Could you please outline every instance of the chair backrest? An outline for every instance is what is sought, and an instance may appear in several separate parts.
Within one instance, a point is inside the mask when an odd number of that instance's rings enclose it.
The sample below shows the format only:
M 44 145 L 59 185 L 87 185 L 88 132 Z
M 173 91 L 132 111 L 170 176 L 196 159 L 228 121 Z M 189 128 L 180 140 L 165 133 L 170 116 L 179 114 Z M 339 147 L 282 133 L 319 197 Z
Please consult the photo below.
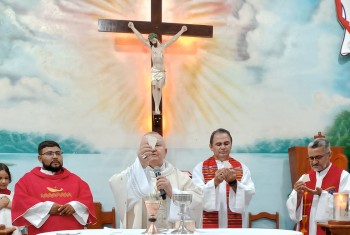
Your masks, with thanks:
M 261 219 L 268 219 L 274 221 L 275 221 L 276 229 L 279 229 L 279 213 L 277 212 L 274 214 L 273 214 L 266 212 L 261 212 L 257 214 L 255 214 L 249 213 L 249 228 L 252 228 L 252 222 Z
M 116 218 L 115 209 L 113 206 L 111 211 L 102 211 L 102 204 L 99 202 L 94 202 L 94 205 L 97 219 L 97 223 L 95 224 L 88 224 L 87 227 L 89 229 L 101 229 L 105 226 L 103 225 L 111 225 L 112 228 L 116 228 Z

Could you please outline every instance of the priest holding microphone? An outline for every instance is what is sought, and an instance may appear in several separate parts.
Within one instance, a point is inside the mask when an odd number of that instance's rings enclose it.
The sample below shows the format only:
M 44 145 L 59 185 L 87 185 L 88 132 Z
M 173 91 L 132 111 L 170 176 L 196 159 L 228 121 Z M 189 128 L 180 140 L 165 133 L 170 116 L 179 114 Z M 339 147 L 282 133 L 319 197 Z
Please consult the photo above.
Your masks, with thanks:
M 147 228 L 147 215 L 144 203 L 144 199 L 151 194 L 157 192 L 161 197 L 161 204 L 157 216 L 156 227 L 162 229 L 173 229 L 175 221 L 179 219 L 179 208 L 172 201 L 172 195 L 182 193 L 192 193 L 192 202 L 189 206 L 189 214 L 195 221 L 197 227 L 201 226 L 201 213 L 202 193 L 201 189 L 193 184 L 191 179 L 188 174 L 181 171 L 165 160 L 167 149 L 163 137 L 159 134 L 155 132 L 148 132 L 142 138 L 138 152 L 138 156 L 133 164 L 125 170 L 118 174 L 113 175 L 109 181 L 114 197 L 122 228 L 132 228 L 134 229 Z

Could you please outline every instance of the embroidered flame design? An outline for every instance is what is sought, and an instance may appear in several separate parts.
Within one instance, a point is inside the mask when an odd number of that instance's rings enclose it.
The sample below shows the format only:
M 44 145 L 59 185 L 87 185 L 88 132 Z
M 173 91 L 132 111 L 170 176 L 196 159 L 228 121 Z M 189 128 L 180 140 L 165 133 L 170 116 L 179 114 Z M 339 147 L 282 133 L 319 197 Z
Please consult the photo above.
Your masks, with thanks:
M 63 192 L 64 189 L 62 188 L 58 189 L 55 187 L 51 188 L 53 187 L 47 187 L 46 189 L 50 192 L 45 193 L 41 193 L 41 198 L 63 198 L 72 197 L 71 193 L 69 192 Z
M 55 192 L 59 192 L 63 191 L 63 188 L 59 189 L 48 187 L 47 186 L 47 190 L 50 192 L 54 193 Z

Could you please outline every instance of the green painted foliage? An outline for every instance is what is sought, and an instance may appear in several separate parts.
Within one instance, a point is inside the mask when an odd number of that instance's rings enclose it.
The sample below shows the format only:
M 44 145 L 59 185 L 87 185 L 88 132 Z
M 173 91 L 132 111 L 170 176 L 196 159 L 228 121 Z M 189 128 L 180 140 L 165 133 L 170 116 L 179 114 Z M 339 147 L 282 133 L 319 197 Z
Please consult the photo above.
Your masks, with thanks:
M 344 148 L 344 153 L 348 158 L 349 160 L 350 152 L 350 110 L 347 110 L 342 112 L 336 116 L 332 125 L 326 132 L 326 136 L 327 138 L 333 146 L 343 146 Z

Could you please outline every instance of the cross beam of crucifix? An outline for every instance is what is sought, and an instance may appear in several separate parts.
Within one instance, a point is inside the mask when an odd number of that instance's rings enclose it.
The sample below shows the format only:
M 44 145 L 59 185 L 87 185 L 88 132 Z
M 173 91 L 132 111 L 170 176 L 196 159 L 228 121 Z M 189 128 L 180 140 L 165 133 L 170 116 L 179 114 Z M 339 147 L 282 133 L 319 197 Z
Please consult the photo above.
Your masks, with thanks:
M 111 32 L 128 33 L 132 33 L 132 30 L 128 27 L 128 23 L 132 21 L 141 34 L 145 34 L 156 33 L 160 42 L 162 41 L 162 35 L 174 35 L 179 32 L 182 26 L 187 26 L 187 31 L 181 34 L 185 36 L 198 37 L 213 38 L 213 26 L 203 25 L 186 24 L 172 23 L 168 23 L 162 22 L 162 0 L 151 0 L 151 22 L 142 21 L 125 20 L 99 19 L 98 22 L 98 28 L 99 32 Z M 157 132 L 162 135 L 163 134 L 162 115 L 162 111 L 161 114 L 153 115 L 152 120 L 152 131 Z M 154 113 L 155 106 L 151 94 L 152 104 L 152 113 Z M 162 110 L 162 101 L 160 105 L 160 110 Z

